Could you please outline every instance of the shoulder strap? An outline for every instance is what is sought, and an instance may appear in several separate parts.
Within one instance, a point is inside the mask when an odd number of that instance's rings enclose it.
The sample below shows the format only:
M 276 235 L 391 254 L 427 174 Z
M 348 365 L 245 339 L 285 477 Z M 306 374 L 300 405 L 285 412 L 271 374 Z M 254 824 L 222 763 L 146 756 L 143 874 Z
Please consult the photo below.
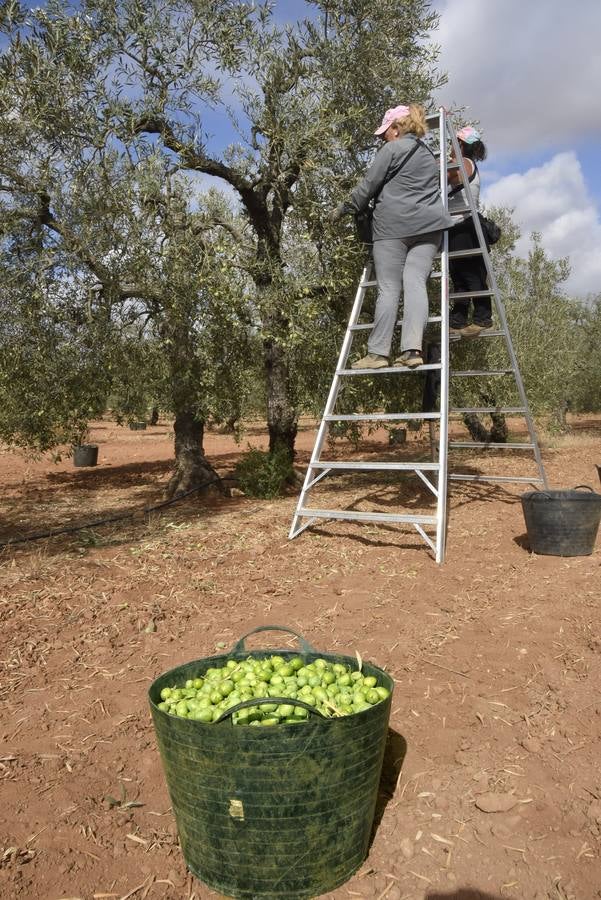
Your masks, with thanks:
M 425 146 L 418 138 L 410 151 L 403 158 L 400 163 L 389 175 L 382 187 L 395 177 L 402 169 L 409 160 L 416 152 L 420 145 Z
M 448 193 L 448 197 L 450 197 L 461 191 L 464 187 L 463 182 L 459 184 L 454 186 Z M 476 163 L 472 161 L 473 163 L 474 169 L 472 173 L 468 178 L 468 182 L 471 183 L 475 178 L 478 173 L 478 169 Z

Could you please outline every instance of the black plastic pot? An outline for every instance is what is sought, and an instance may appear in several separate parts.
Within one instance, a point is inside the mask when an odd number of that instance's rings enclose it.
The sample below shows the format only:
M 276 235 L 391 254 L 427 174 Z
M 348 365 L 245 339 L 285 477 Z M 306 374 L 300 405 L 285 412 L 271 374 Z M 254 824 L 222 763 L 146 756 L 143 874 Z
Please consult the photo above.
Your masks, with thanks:
M 133 422 L 129 424 L 130 431 L 131 430 L 146 430 L 147 426 L 147 422 Z
M 387 673 L 365 662 L 362 669 L 391 691 L 388 699 L 356 715 L 328 719 L 312 708 L 310 718 L 301 724 L 279 725 L 268 729 L 233 725 L 231 716 L 241 704 L 227 711 L 219 721 L 209 724 L 170 715 L 158 708 L 161 689 L 202 675 L 209 667 L 222 667 L 228 659 L 270 656 L 275 650 L 247 651 L 242 637 L 228 654 L 190 662 L 165 673 L 150 686 L 149 695 L 152 716 L 185 861 L 190 871 L 215 890 L 238 899 L 305 900 L 334 890 L 355 872 L 367 856 L 388 729 L 393 682 Z M 291 629 L 265 625 L 253 631 L 275 630 L 291 632 L 299 639 L 300 652 L 279 649 L 275 652 L 287 659 L 300 655 L 306 663 L 320 657 L 358 669 L 357 659 L 318 652 Z M 256 706 L 261 700 L 245 701 Z
M 579 486 L 571 490 L 553 490 L 528 492 L 521 497 L 531 551 L 539 554 L 561 556 L 581 556 L 590 555 L 593 551 L 601 517 L 601 495 L 596 493 L 589 486 Z
M 389 431 L 389 444 L 392 446 L 402 445 L 402 444 L 406 443 L 407 435 L 407 428 L 394 428 Z
M 83 444 L 75 447 L 73 457 L 74 466 L 79 467 L 88 467 L 97 465 L 98 455 L 98 446 L 93 444 Z

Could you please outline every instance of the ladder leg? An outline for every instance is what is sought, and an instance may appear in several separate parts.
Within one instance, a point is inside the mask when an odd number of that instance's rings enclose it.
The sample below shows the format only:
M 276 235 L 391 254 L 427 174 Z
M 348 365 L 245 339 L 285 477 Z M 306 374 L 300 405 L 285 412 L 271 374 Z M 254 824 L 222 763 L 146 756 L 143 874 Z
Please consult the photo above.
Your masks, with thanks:
M 470 212 L 487 274 L 489 288 L 493 298 L 506 344 L 516 385 L 524 413 L 539 475 L 544 487 L 549 487 L 532 415 L 530 409 L 509 329 L 504 307 L 488 250 L 478 212 L 469 183 L 457 137 L 454 129 L 449 128 L 449 133 L 463 183 L 464 192 L 470 208 Z
M 331 415 L 334 409 L 340 388 L 340 376 L 335 373 L 331 386 L 318 431 L 311 457 L 290 529 L 288 537 L 292 539 L 303 530 L 298 527 L 300 518 L 299 510 L 304 508 L 306 496 L 314 479 L 314 471 L 313 464 L 320 459 L 322 447 L 327 433 L 328 423 L 326 416 Z M 370 279 L 373 265 L 370 258 L 363 270 L 351 312 L 348 325 L 339 356 L 336 372 L 345 368 L 346 362 L 352 346 L 353 335 L 352 326 L 357 324 L 362 309 L 366 288 L 362 286 Z
M 448 471 L 448 423 L 449 391 L 449 292 L 448 237 L 448 231 L 444 231 L 441 252 L 441 365 L 439 443 L 439 458 L 438 489 L 436 519 L 437 521 L 435 561 L 440 565 L 444 562 L 446 548 Z M 441 107 L 439 128 L 440 156 L 440 173 L 441 195 L 445 212 L 448 210 L 446 152 L 446 138 L 447 128 L 446 111 Z

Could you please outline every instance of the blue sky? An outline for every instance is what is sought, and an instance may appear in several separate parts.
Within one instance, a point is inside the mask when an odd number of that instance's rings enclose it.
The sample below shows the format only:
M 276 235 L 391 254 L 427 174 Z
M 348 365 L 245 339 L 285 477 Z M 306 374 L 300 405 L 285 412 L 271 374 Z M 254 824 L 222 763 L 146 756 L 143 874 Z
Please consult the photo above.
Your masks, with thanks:
M 434 0 L 432 5 L 440 13 L 440 27 L 431 37 L 442 47 L 438 66 L 448 74 L 448 84 L 435 99 L 448 107 L 467 106 L 467 115 L 477 121 L 490 151 L 482 170 L 484 203 L 511 206 L 523 234 L 517 250 L 526 254 L 531 230 L 541 231 L 544 245 L 553 257 L 568 255 L 573 269 L 567 288 L 577 295 L 601 292 L 601 109 L 598 95 L 601 82 L 601 54 L 598 43 L 601 32 L 601 0 L 535 0 Z M 276 0 L 276 18 L 282 23 L 295 21 L 312 13 L 305 0 Z M 208 114 L 204 126 L 213 134 L 212 145 L 220 148 L 234 138 L 229 124 L 218 114 Z M 28 0 L 27 6 L 45 5 Z M 397 98 L 402 103 L 412 98 Z

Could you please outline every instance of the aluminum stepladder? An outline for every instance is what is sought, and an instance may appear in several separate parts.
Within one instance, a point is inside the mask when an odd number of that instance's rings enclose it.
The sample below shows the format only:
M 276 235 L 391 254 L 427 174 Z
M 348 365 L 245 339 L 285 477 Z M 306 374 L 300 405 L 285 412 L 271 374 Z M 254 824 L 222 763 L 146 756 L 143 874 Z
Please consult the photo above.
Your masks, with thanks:
M 385 368 L 354 370 L 346 367 L 355 333 L 372 329 L 373 324 L 358 324 L 367 290 L 376 286 L 377 282 L 372 280 L 373 264 L 371 260 L 366 264 L 359 282 L 348 325 L 308 468 L 289 532 L 292 539 L 318 520 L 331 519 L 381 523 L 411 524 L 433 552 L 437 563 L 444 562 L 447 527 L 447 503 L 448 481 L 515 482 L 548 486 L 533 421 L 528 404 L 504 309 L 456 135 L 446 110 L 442 108 L 428 118 L 428 126 L 439 134 L 439 167 L 442 203 L 447 210 L 447 171 L 453 167 L 459 171 L 479 242 L 478 249 L 448 252 L 448 233 L 444 231 L 440 257 L 440 271 L 431 274 L 440 281 L 440 316 L 429 316 L 428 324 L 440 323 L 440 363 L 425 364 L 414 369 L 390 366 Z M 451 292 L 449 285 L 449 258 L 482 255 L 488 278 L 488 291 L 477 292 L 475 296 L 490 296 L 494 301 L 500 325 L 500 329 L 483 332 L 478 338 L 503 337 L 511 365 L 508 369 L 449 371 L 449 301 L 474 296 L 474 294 Z M 324 509 L 307 506 L 307 499 L 311 489 L 327 475 L 341 470 L 348 471 L 395 471 L 414 474 L 424 483 L 436 500 L 436 515 L 373 512 L 344 509 Z M 426 419 L 431 427 L 438 422 L 438 440 L 431 460 L 420 462 L 329 461 L 321 457 L 330 422 L 394 422 Z M 404 377 L 440 370 L 440 404 L 437 412 L 412 412 L 336 414 L 335 409 L 343 378 L 397 374 Z M 538 471 L 538 478 L 472 474 L 448 471 L 448 449 L 479 448 L 532 450 Z M 448 440 L 449 415 L 486 414 L 493 412 L 524 416 L 527 423 L 530 442 L 506 444 Z M 521 405 L 517 407 L 473 408 L 449 408 L 449 376 L 472 377 L 513 374 Z M 447 163 L 447 140 L 453 146 L 456 163 Z M 433 537 L 425 531 L 426 527 L 435 528 Z

